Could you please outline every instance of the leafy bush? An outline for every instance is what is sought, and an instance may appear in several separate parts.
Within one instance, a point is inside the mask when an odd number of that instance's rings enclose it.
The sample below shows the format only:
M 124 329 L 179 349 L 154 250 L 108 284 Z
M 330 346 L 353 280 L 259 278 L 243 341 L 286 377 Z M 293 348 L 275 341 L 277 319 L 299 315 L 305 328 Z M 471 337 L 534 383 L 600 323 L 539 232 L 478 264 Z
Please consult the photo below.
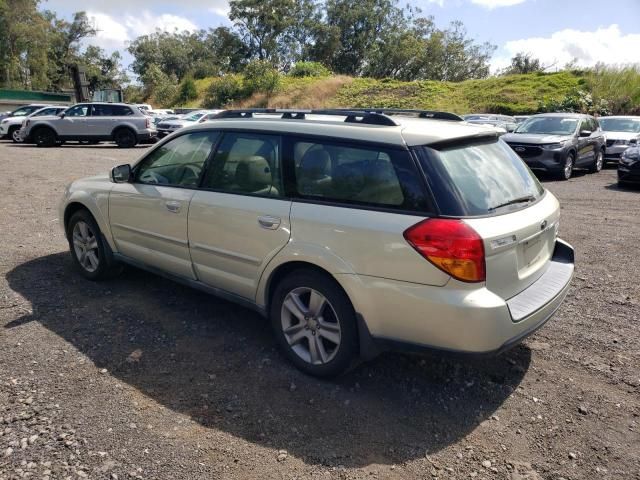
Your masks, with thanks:
M 178 86 L 173 83 L 168 82 L 158 85 L 155 89 L 153 95 L 153 103 L 161 107 L 170 107 L 175 105 L 178 93 Z
M 553 99 L 546 101 L 541 101 L 538 110 L 541 112 L 564 112 L 585 113 L 601 115 L 609 115 L 610 113 L 608 102 L 604 98 L 594 102 L 593 96 L 585 90 L 575 89 L 560 99 Z
M 324 65 L 318 62 L 297 62 L 291 69 L 288 73 L 289 76 L 298 78 L 307 77 L 328 77 L 331 73 Z
M 255 93 L 264 93 L 268 95 L 272 94 L 277 91 L 280 84 L 280 74 L 269 62 L 261 60 L 254 60 L 247 64 L 244 71 L 244 87 L 247 97 Z
M 195 99 L 198 97 L 198 93 L 195 82 L 192 77 L 186 77 L 183 81 L 179 88 L 179 92 L 177 100 L 178 103 L 185 103 Z
M 202 104 L 203 108 L 219 108 L 224 107 L 230 103 L 246 98 L 246 92 L 241 78 L 237 75 L 226 75 L 226 76 L 215 78 L 207 89 L 204 100 Z

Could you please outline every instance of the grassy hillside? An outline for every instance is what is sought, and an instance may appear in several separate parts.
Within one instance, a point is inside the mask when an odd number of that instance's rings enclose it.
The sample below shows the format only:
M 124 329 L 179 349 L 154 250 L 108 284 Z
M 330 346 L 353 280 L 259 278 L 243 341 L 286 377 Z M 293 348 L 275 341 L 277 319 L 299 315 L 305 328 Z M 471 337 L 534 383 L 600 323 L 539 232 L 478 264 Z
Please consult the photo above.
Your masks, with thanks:
M 381 80 L 340 76 L 295 78 L 282 76 L 277 90 L 273 94 L 256 93 L 246 99 L 232 103 L 226 107 L 268 107 L 291 108 L 348 107 L 376 107 L 430 109 L 446 110 L 462 114 L 470 112 L 487 112 L 517 114 L 534 113 L 540 109 L 541 103 L 550 104 L 561 102 L 579 91 L 592 95 L 594 99 L 607 98 L 614 112 L 632 112 L 640 110 L 640 72 L 636 68 L 612 76 L 611 72 L 561 72 L 557 73 L 516 75 L 489 78 L 482 80 L 470 80 L 458 83 L 430 81 L 403 82 L 394 80 Z M 207 91 L 213 79 L 196 80 L 198 98 L 185 106 L 194 107 L 201 106 Z

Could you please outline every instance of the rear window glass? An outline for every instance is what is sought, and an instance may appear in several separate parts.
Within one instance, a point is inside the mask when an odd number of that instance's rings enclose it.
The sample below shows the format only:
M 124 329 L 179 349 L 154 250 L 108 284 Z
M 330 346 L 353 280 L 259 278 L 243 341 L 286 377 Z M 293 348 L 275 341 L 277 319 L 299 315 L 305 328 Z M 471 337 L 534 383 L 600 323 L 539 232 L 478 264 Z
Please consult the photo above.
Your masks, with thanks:
M 506 212 L 522 208 L 538 199 L 545 191 L 524 162 L 501 140 L 491 142 L 472 144 L 443 149 L 438 151 L 425 147 L 418 149 L 418 156 L 424 168 L 442 214 L 457 216 L 475 216 Z

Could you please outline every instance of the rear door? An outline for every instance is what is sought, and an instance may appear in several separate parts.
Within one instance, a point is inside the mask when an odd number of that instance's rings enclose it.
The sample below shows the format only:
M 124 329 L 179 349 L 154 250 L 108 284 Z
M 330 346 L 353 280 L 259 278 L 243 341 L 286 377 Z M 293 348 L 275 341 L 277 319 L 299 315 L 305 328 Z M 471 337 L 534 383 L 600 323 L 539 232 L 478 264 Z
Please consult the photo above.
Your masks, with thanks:
M 291 201 L 284 196 L 281 165 L 282 151 L 280 136 L 237 132 L 226 132 L 209 164 L 200 189 L 192 198 L 188 216 L 190 252 L 197 278 L 207 284 L 254 301 L 260 276 L 266 265 L 288 242 L 291 234 L 290 219 Z
M 200 131 L 179 136 L 151 151 L 134 169 L 134 179 L 132 183 L 116 184 L 111 191 L 109 201 L 109 217 L 112 233 L 119 252 L 142 263 L 185 278 L 195 279 L 189 251 L 187 223 L 190 203 L 201 177 L 203 167 L 219 134 L 212 131 Z

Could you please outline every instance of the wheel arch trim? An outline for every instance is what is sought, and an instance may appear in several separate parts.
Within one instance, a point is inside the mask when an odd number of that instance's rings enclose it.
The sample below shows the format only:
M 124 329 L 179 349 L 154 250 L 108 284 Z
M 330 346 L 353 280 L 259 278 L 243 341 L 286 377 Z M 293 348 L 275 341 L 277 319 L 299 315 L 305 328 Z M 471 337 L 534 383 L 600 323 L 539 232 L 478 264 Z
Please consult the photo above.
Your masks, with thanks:
M 67 235 L 67 225 L 69 220 L 75 211 L 84 208 L 92 215 L 99 227 L 104 238 L 113 252 L 117 252 L 117 248 L 113 239 L 108 220 L 108 192 L 104 193 L 104 198 L 97 199 L 86 191 L 75 191 L 66 200 L 61 220 L 63 230 Z

